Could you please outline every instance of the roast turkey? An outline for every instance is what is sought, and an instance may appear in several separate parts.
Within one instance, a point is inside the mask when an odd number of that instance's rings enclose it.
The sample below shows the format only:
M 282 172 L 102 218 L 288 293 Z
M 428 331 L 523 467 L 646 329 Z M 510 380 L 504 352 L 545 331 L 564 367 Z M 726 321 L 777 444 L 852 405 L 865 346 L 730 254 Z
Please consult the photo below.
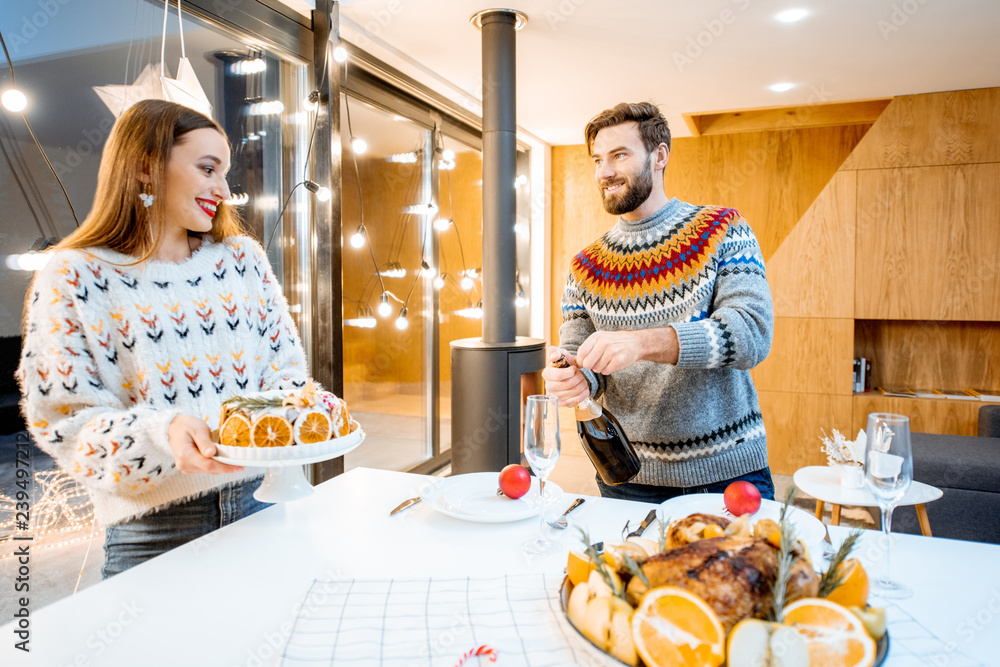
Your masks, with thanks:
M 715 611 L 727 633 L 739 621 L 746 618 L 766 618 L 772 607 L 772 586 L 776 579 L 778 556 L 778 550 L 761 538 L 728 536 L 700 540 L 653 556 L 643 562 L 641 567 L 652 588 L 667 585 L 678 586 L 701 596 Z M 798 558 L 792 567 L 786 602 L 802 597 L 813 597 L 818 594 L 819 578 L 809 563 L 803 558 Z M 626 591 L 631 603 L 637 606 L 648 587 L 636 576 L 631 579 Z

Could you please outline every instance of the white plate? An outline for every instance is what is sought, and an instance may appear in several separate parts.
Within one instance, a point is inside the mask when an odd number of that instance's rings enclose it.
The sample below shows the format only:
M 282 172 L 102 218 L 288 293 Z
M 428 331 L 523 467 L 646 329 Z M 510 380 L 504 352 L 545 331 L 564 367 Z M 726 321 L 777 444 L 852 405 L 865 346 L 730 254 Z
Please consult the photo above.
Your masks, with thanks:
M 345 436 L 325 441 L 303 445 L 294 445 L 286 447 L 239 447 L 216 444 L 219 453 L 213 459 L 232 465 L 269 466 L 291 465 L 322 461 L 342 455 L 356 448 L 365 438 L 365 433 L 356 421 L 351 420 L 351 432 Z
M 483 472 L 458 475 L 445 478 L 431 484 L 421 490 L 421 499 L 434 509 L 446 515 L 463 520 L 486 523 L 512 522 L 536 516 L 540 510 L 538 487 L 539 479 L 531 477 L 531 486 L 527 494 L 516 500 L 497 495 L 499 472 Z M 546 494 L 556 500 L 563 495 L 563 490 L 551 481 L 546 483 Z
M 723 517 L 731 520 L 735 518 L 725 507 L 723 494 L 690 494 L 676 497 L 661 503 L 661 515 L 673 521 L 684 518 L 692 514 L 701 513 Z M 808 545 L 814 545 L 824 540 L 826 533 L 825 525 L 809 513 L 790 505 L 788 515 L 799 539 L 803 540 Z M 762 499 L 760 509 L 750 517 L 752 524 L 764 518 L 779 522 L 782 504 L 772 500 Z

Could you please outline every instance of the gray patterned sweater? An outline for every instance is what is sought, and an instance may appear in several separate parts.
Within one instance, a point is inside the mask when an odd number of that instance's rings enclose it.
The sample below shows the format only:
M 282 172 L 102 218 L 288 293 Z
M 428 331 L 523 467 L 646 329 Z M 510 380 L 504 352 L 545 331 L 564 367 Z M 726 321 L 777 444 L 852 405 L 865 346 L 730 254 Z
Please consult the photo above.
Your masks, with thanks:
M 573 259 L 562 301 L 563 322 L 560 328 L 560 345 L 573 353 L 596 330 L 633 330 L 672 326 L 680 342 L 677 365 L 641 361 L 627 369 L 605 376 L 585 370 L 593 395 L 618 418 L 641 458 L 643 468 L 632 482 L 668 486 L 698 486 L 731 478 L 767 467 L 766 434 L 753 382 L 748 371 L 767 357 L 772 339 L 773 309 L 761 252 L 751 228 L 736 210 L 712 206 L 696 206 L 673 199 L 654 215 L 636 222 L 621 221 Z

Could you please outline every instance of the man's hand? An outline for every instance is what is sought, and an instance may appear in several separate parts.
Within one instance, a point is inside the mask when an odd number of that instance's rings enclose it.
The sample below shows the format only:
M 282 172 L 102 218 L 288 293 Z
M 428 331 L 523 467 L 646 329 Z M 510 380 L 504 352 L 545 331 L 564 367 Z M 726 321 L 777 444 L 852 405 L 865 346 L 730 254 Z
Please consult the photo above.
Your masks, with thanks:
M 238 472 L 243 468 L 216 462 L 211 457 L 216 455 L 217 451 L 215 444 L 211 440 L 209 426 L 202 420 L 190 415 L 181 414 L 174 417 L 168 427 L 168 437 L 170 446 L 173 452 L 177 469 L 183 473 L 199 473 L 218 474 Z
M 564 355 L 571 366 L 566 368 L 556 368 L 548 365 L 542 373 L 547 393 L 556 396 L 559 400 L 560 405 L 567 407 L 574 407 L 590 396 L 590 387 L 585 376 L 575 365 L 575 357 L 570 353 L 557 347 L 549 346 L 547 353 L 550 363 L 558 360 L 561 355 Z
M 662 328 L 628 331 L 596 331 L 586 339 L 577 352 L 578 366 L 606 375 L 627 368 L 639 361 L 648 361 L 676 364 L 679 350 L 676 332 L 671 326 Z

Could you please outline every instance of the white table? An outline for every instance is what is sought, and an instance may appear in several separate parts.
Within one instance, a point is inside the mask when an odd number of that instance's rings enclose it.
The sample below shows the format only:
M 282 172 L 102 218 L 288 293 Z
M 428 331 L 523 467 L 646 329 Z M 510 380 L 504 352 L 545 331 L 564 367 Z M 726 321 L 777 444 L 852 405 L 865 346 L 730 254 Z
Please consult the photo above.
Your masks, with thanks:
M 824 510 L 824 502 L 832 503 L 831 523 L 836 526 L 840 523 L 841 505 L 855 506 L 878 507 L 878 502 L 867 488 L 852 489 L 841 485 L 839 471 L 829 466 L 809 466 L 797 470 L 793 476 L 793 481 L 802 491 L 816 499 L 816 517 L 822 521 Z M 919 523 L 923 535 L 930 537 L 932 533 L 926 510 L 925 504 L 941 498 L 943 493 L 940 489 L 914 480 L 897 506 L 915 505 Z
M 521 553 L 520 544 L 538 529 L 535 519 L 508 524 L 476 524 L 449 518 L 420 503 L 391 518 L 387 513 L 404 499 L 416 495 L 428 477 L 367 469 L 356 469 L 323 484 L 309 498 L 275 506 L 45 608 L 31 611 L 31 654 L 15 650 L 12 623 L 0 628 L 0 664 L 10 667 L 22 665 L 202 666 L 275 665 L 278 646 L 288 637 L 302 596 L 315 578 L 376 578 L 388 576 L 483 577 L 504 573 L 561 573 L 566 553 L 531 561 Z M 996 664 L 996 641 L 1000 628 L 1000 546 L 907 535 L 897 535 L 892 553 L 896 576 L 917 593 L 890 614 L 892 634 L 934 634 L 943 662 L 907 655 L 899 641 L 891 645 L 889 664 L 895 667 L 942 664 L 951 667 Z M 640 521 L 651 505 L 590 497 L 577 512 L 577 521 L 588 529 L 592 539 L 617 539 L 626 520 Z M 881 556 L 881 533 L 867 530 L 857 555 L 870 571 Z M 829 532 L 836 544 L 849 533 L 845 528 L 832 527 Z

